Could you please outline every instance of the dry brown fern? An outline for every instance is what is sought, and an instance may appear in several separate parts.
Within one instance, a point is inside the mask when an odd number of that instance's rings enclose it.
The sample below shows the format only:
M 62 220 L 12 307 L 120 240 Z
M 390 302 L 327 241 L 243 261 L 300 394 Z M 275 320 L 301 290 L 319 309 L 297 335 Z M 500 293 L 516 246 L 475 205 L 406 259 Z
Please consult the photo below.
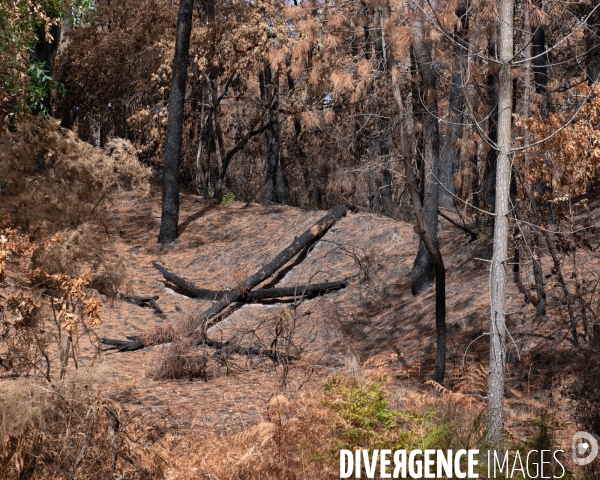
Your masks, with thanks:
M 474 403 L 483 402 L 483 397 L 476 395 L 468 394 L 459 392 L 455 392 L 445 387 L 437 382 L 433 380 L 429 380 L 424 384 L 432 386 L 435 391 L 439 393 L 443 397 L 451 400 L 454 402 L 469 406 Z
M 463 393 L 484 395 L 487 390 L 488 369 L 483 365 L 479 364 L 475 366 L 461 369 L 454 378 L 452 383 L 455 391 Z

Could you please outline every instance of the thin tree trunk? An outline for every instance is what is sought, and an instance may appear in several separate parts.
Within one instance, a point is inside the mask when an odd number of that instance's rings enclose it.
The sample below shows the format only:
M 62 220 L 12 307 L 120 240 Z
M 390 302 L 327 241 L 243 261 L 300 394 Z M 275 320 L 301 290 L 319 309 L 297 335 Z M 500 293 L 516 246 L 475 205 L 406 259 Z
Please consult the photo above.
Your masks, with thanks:
M 388 126 L 384 116 L 380 116 L 378 141 L 379 151 L 379 155 L 383 164 L 382 173 L 382 177 L 377 179 L 378 189 L 382 204 L 382 212 L 386 215 L 393 216 L 394 212 L 392 197 L 392 176 L 388 165 L 389 159 L 389 140 L 387 132 Z M 386 47 L 385 36 L 383 30 L 383 24 L 388 17 L 387 11 L 382 6 L 378 6 L 375 11 L 374 20 L 376 27 L 375 53 L 377 62 L 377 70 L 380 75 L 385 75 L 388 65 L 388 50 Z M 380 95 L 378 95 L 378 108 L 383 112 L 386 107 Z
M 533 50 L 533 35 L 531 29 L 529 3 L 523 6 L 524 21 L 524 42 L 525 46 L 524 51 L 525 58 L 523 80 L 523 90 L 521 112 L 523 118 L 528 118 L 530 113 L 529 106 L 533 76 L 533 62 L 531 61 Z M 543 281 L 543 272 L 539 256 L 539 234 L 534 231 L 533 246 L 533 269 L 535 286 L 537 298 L 536 311 L 537 316 L 540 317 L 544 315 L 546 311 L 546 296 Z M 528 129 L 523 127 L 521 130 L 524 145 L 528 145 L 530 137 Z M 525 165 L 528 161 L 528 153 L 526 150 L 523 155 Z
M 573 303 L 571 295 L 566 282 L 562 273 L 561 263 L 558 254 L 547 229 L 541 229 L 542 236 L 544 237 L 546 244 L 553 260 L 554 269 L 564 294 L 570 321 L 572 336 L 574 345 L 577 347 L 579 346 L 578 336 L 576 328 L 576 321 L 573 309 Z M 537 203 L 531 192 L 524 183 L 522 177 L 520 180 L 525 194 L 529 200 L 535 217 L 538 224 L 542 223 L 537 207 Z
M 406 118 L 406 111 L 398 83 L 398 74 L 397 67 L 393 58 L 393 52 L 390 48 L 389 56 L 391 68 L 392 91 L 397 104 L 400 118 L 399 122 L 402 158 L 405 169 L 408 187 L 417 219 L 418 231 L 420 238 L 428 250 L 433 262 L 435 270 L 436 288 L 436 355 L 434 379 L 439 383 L 443 382 L 445 375 L 446 353 L 446 291 L 445 268 L 442 256 L 437 243 L 430 235 L 426 227 L 426 217 L 419 193 L 416 180 L 410 160 L 412 156 L 412 130 Z
M 374 212 L 393 217 L 394 210 L 392 199 L 392 176 L 388 167 L 389 155 L 389 138 L 387 132 L 388 125 L 385 119 L 385 115 L 375 115 L 373 122 L 373 127 L 368 134 L 368 148 L 370 164 L 368 168 L 369 205 Z M 385 75 L 387 68 L 387 58 L 385 37 L 383 31 L 382 24 L 388 16 L 386 11 L 380 6 L 376 6 L 373 12 L 372 21 L 373 34 L 365 25 L 365 56 L 367 60 L 375 59 L 375 69 L 377 77 L 370 88 L 369 94 L 376 99 L 377 113 L 384 111 L 386 107 L 379 91 L 379 78 Z
M 494 236 L 493 254 L 490 278 L 490 351 L 487 404 L 487 441 L 496 448 L 502 447 L 504 442 L 504 383 L 506 315 L 505 304 L 508 240 L 508 225 L 511 167 L 510 159 L 512 138 L 511 133 L 513 84 L 511 76 L 512 72 L 511 62 L 514 48 L 513 42 L 514 0 L 500 0 L 499 5 L 499 59 L 500 63 L 498 97 L 498 150 L 496 180 Z
M 545 52 L 546 48 L 544 25 L 539 24 L 535 27 L 533 35 L 533 49 L 532 53 L 533 57 L 533 69 L 536 92 L 541 96 L 539 105 L 540 113 L 540 117 L 545 120 L 548 116 L 548 109 L 549 97 L 547 87 L 548 82 L 547 67 L 548 58 Z
M 453 167 L 459 156 L 459 149 L 457 141 L 460 137 L 463 129 L 463 116 L 465 100 L 465 91 L 462 49 L 456 44 L 453 50 L 453 62 L 449 100 L 449 120 L 441 156 L 439 178 L 441 184 L 440 195 L 440 205 L 451 209 L 453 205 L 454 184 L 452 180 Z M 468 10 L 465 2 L 461 2 L 455 12 L 460 22 L 456 28 L 454 37 L 456 42 L 462 45 L 468 25 Z
M 536 312 L 538 318 L 546 314 L 546 297 L 543 280 L 543 272 L 539 255 L 539 236 L 537 232 L 534 234 L 533 255 L 533 269 L 536 292 L 537 297 Z
M 181 0 L 178 15 L 175 51 L 172 70 L 173 70 L 169 101 L 169 111 L 165 142 L 165 153 L 163 171 L 162 211 L 160 230 L 158 241 L 162 244 L 172 243 L 177 238 L 177 229 L 179 214 L 179 169 L 181 145 L 182 141 L 183 116 L 188 59 L 194 0 Z
M 278 100 L 279 94 L 279 68 L 276 68 L 274 72 L 267 61 L 263 68 L 262 81 L 263 99 L 264 103 L 271 105 L 268 118 L 270 125 L 266 132 L 267 144 L 267 172 L 266 181 L 263 194 L 263 205 L 269 205 L 273 203 L 283 204 L 287 204 L 285 189 L 284 169 L 281 148 L 278 116 L 279 104 Z
M 486 81 L 487 85 L 487 100 L 490 111 L 488 122 L 488 136 L 490 141 L 497 144 L 498 140 L 498 96 L 499 80 L 498 76 L 497 65 L 492 63 L 489 67 Z M 489 207 L 494 207 L 495 197 L 498 149 L 490 148 L 485 159 L 485 169 L 483 183 L 483 204 Z M 496 44 L 489 47 L 489 56 L 495 57 Z
M 595 9 L 587 21 L 588 26 L 585 31 L 586 51 L 586 72 L 588 77 L 588 81 L 590 84 L 596 82 L 600 77 L 600 8 L 595 8 L 598 6 L 599 0 L 592 0 L 589 4 L 589 10 Z
M 203 89 L 203 103 L 200 114 L 200 119 L 201 123 L 200 130 L 197 136 L 198 138 L 198 148 L 196 158 L 196 164 L 198 176 L 196 182 L 197 183 L 196 187 L 199 191 L 201 188 L 205 201 L 210 198 L 208 186 L 202 164 L 203 148 L 206 142 L 206 135 L 210 112 L 205 112 L 207 101 L 207 89 Z
M 413 25 L 413 49 L 415 58 L 422 80 L 421 100 L 424 108 L 422 133 L 423 140 L 423 209 L 425 226 L 427 233 L 434 245 L 437 245 L 438 207 L 439 199 L 439 146 L 438 105 L 436 73 L 433 67 L 432 57 L 424 35 L 424 14 L 420 8 Z M 434 282 L 434 267 L 432 259 L 423 240 L 421 238 L 418 252 L 412 269 L 411 289 L 414 296 L 418 294 Z
M 301 143 L 302 125 L 298 114 L 293 114 L 294 133 L 293 142 L 293 148 L 297 156 L 302 174 L 306 195 L 309 199 L 309 207 L 316 208 L 320 206 L 323 193 L 318 181 L 318 178 L 314 168 L 312 168 L 309 164 Z M 295 82 L 291 72 L 291 55 L 286 55 L 286 70 L 288 89 L 288 96 L 292 94 L 295 87 Z

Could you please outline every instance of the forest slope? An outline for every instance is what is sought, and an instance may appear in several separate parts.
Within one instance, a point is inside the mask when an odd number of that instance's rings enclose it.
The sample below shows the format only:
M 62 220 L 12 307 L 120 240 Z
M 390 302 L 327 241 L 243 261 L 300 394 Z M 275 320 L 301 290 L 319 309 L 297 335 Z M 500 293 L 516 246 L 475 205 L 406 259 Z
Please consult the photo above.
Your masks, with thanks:
M 333 372 L 351 372 L 377 364 L 397 384 L 418 385 L 432 377 L 435 349 L 433 288 L 414 298 L 410 292 L 410 273 L 419 238 L 410 224 L 369 213 L 349 213 L 325 235 L 303 262 L 289 270 L 276 284 L 282 286 L 349 278 L 347 289 L 304 301 L 292 312 L 297 325 L 296 340 L 303 350 L 297 368 L 290 368 L 287 390 L 292 392 L 306 382 L 315 387 Z M 157 193 L 147 198 L 123 192 L 106 211 L 106 231 L 119 237 L 118 246 L 127 257 L 133 281 L 129 285 L 133 294 L 160 296 L 157 301 L 167 318 L 159 318 L 152 310 L 118 300 L 103 309 L 99 335 L 115 338 L 161 329 L 207 307 L 209 302 L 190 299 L 175 291 L 151 264 L 156 261 L 202 288 L 225 289 L 237 283 L 268 261 L 323 214 L 289 207 L 249 205 L 234 202 L 223 205 L 207 204 L 190 195 L 182 197 L 182 233 L 177 243 L 166 247 L 156 244 L 160 211 Z M 223 425 L 234 428 L 258 415 L 256 408 L 265 402 L 281 387 L 281 367 L 275 368 L 269 361 L 253 368 L 246 358 L 232 354 L 229 377 L 224 366 L 208 381 L 158 383 L 144 378 L 148 370 L 160 359 L 164 346 L 154 346 L 138 352 L 108 354 L 106 361 L 119 379 L 135 382 L 136 387 L 127 395 L 130 400 L 149 408 L 161 405 L 188 407 L 208 428 Z M 448 271 L 448 383 L 486 363 L 487 341 L 485 336 L 488 305 L 488 262 L 492 251 L 488 237 L 473 241 L 461 231 L 442 220 L 440 242 Z M 560 321 L 561 298 L 549 292 L 549 311 L 555 313 L 542 320 L 534 319 L 535 307 L 524 299 L 523 289 L 534 282 L 524 270 L 508 284 L 509 329 L 523 361 L 519 363 L 517 349 L 510 347 L 508 387 L 520 389 L 524 380 L 533 394 L 554 377 L 544 367 L 561 363 L 558 351 L 568 351 L 568 327 Z M 208 332 L 212 340 L 233 340 L 245 346 L 272 341 L 274 324 L 288 303 L 246 304 Z

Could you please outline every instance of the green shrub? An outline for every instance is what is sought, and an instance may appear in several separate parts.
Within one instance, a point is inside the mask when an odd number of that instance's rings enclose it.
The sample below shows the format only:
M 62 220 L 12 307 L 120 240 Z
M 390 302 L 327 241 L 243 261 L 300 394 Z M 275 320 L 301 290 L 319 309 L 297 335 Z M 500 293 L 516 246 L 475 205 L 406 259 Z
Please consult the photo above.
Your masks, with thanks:
M 422 412 L 414 410 L 398 410 L 391 408 L 383 390 L 383 381 L 369 382 L 361 384 L 354 380 L 346 380 L 339 377 L 335 377 L 324 385 L 330 399 L 327 404 L 338 416 L 343 426 L 335 443 L 337 447 L 352 450 L 360 448 L 423 449 L 446 448 L 451 437 L 451 424 L 447 421 L 440 421 L 436 416 L 438 410 L 427 408 Z
M 235 195 L 231 193 L 226 193 L 227 194 L 224 194 L 222 199 L 220 203 L 224 205 L 232 202 L 235 201 Z
M 559 449 L 559 443 L 557 437 L 557 431 L 563 427 L 552 414 L 545 412 L 539 415 L 530 421 L 532 432 L 525 440 L 521 441 L 515 439 L 508 435 L 508 446 L 510 451 L 519 451 L 521 458 L 526 458 L 529 452 L 546 450 L 555 451 Z M 530 457 L 529 464 L 531 471 L 540 470 L 542 459 L 538 453 L 532 453 Z M 562 469 L 559 467 L 555 473 L 553 461 L 545 467 L 545 474 L 551 476 L 563 474 Z M 559 477 L 566 480 L 574 478 L 573 474 L 566 469 L 566 462 L 563 455 L 557 455 L 561 463 L 565 468 L 564 476 Z M 546 457 L 546 463 L 549 458 Z M 549 473 L 547 469 L 551 469 Z

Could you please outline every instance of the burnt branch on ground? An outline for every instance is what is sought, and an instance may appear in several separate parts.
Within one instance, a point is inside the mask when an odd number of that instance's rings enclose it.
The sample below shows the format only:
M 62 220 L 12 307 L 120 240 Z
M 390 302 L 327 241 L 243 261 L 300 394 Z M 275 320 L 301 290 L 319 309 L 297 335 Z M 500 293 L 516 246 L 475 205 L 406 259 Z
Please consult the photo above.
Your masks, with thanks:
M 345 288 L 348 283 L 345 281 L 337 281 L 333 282 L 328 282 L 304 285 L 300 284 L 290 287 L 268 288 L 264 288 L 249 292 L 243 300 L 245 302 L 252 302 L 258 300 L 263 300 L 290 297 L 310 297 Z M 197 287 L 191 282 L 171 272 L 164 267 L 153 261 L 153 266 L 160 271 L 165 279 L 176 286 L 181 293 L 191 298 L 215 301 L 228 294 L 231 290 L 211 290 Z
M 122 293 L 118 293 L 116 298 L 123 300 L 127 302 L 132 303 L 141 307 L 149 307 L 153 308 L 156 314 L 162 318 L 165 318 L 165 314 L 156 301 L 160 297 L 156 296 L 147 296 L 127 295 Z
M 208 309 L 196 317 L 194 322 L 197 329 L 206 332 L 208 328 L 220 321 L 219 314 L 233 303 L 246 299 L 251 290 L 273 275 L 297 255 L 321 239 L 330 228 L 339 220 L 346 215 L 346 208 L 341 205 L 331 210 L 323 217 L 302 234 L 296 238 L 287 248 L 282 251 L 270 262 L 262 267 L 254 274 L 225 294 Z M 138 338 L 128 341 L 116 340 L 104 338 L 100 339 L 102 343 L 112 346 L 122 352 L 143 349 L 146 345 L 142 335 Z

